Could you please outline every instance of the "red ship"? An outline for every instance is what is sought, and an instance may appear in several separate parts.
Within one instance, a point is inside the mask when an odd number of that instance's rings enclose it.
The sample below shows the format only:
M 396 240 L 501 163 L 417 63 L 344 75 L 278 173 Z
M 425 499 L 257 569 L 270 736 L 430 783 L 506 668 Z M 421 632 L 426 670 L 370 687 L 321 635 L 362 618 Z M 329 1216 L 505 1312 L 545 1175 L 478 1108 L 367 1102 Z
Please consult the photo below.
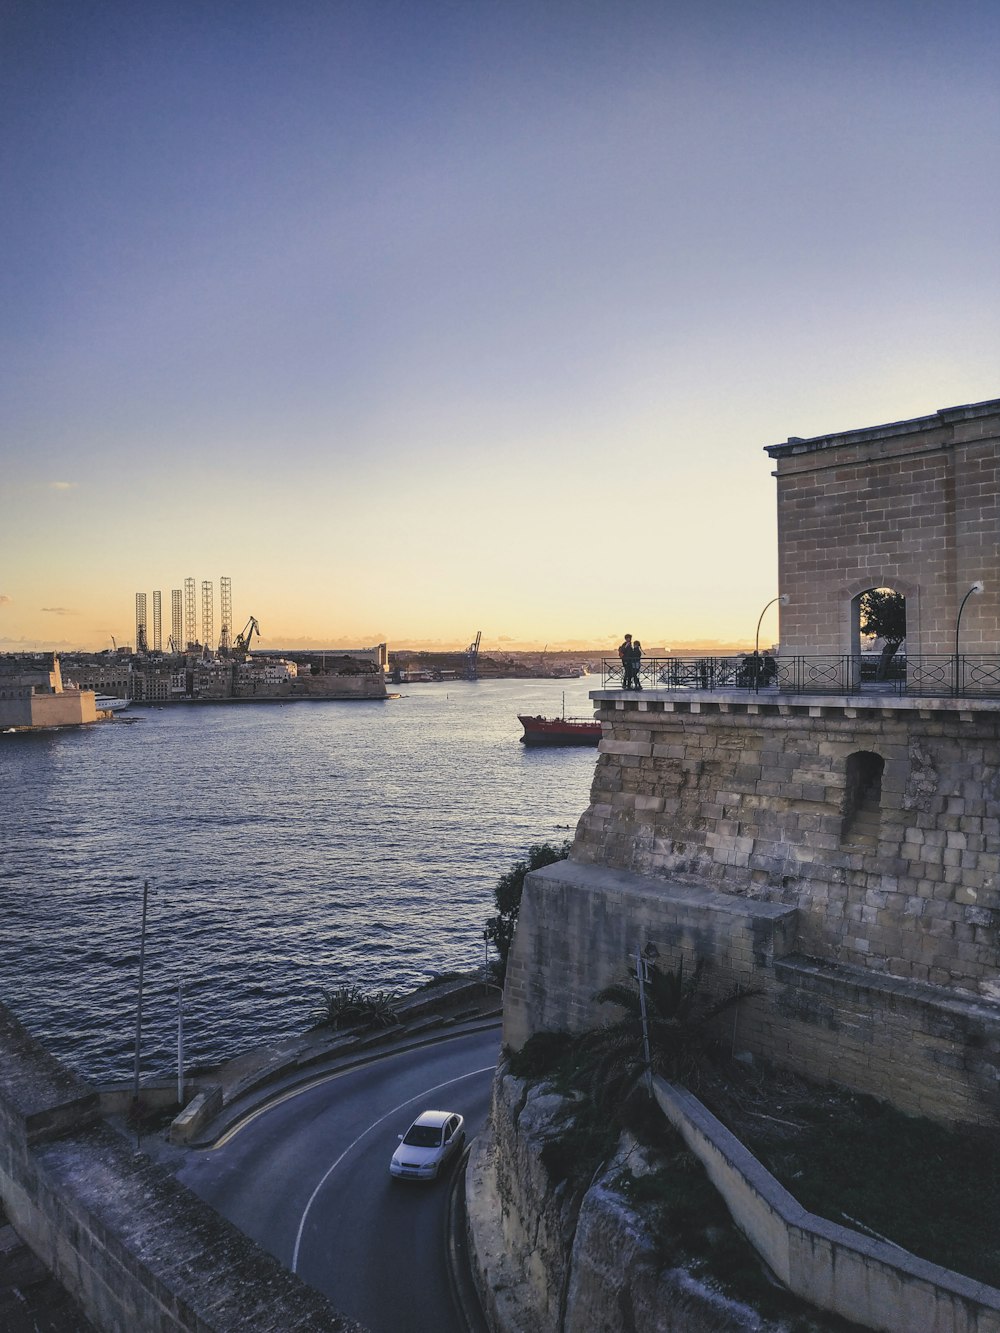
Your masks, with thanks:
M 531 716 L 517 715 L 524 729 L 524 733 L 520 739 L 526 745 L 564 746 L 569 745 L 597 745 L 601 739 L 602 727 L 600 722 L 579 718 L 545 718 L 541 716 Z

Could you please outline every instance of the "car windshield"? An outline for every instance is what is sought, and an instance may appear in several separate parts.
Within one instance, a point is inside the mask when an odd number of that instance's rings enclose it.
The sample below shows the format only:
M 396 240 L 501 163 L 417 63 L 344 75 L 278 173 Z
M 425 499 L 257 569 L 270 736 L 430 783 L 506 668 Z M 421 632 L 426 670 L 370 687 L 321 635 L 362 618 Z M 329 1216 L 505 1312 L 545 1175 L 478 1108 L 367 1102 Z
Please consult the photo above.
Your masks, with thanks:
M 402 1141 L 408 1146 L 433 1147 L 440 1145 L 442 1138 L 442 1132 L 441 1127 L 425 1126 L 413 1124 Z

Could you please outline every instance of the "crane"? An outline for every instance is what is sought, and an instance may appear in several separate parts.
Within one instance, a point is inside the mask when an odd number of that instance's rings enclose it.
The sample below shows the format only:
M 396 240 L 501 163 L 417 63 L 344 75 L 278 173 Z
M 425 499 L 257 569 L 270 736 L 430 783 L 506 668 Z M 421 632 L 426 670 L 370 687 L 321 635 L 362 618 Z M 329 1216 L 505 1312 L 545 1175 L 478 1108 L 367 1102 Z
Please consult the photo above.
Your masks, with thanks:
M 250 642 L 255 631 L 260 638 L 259 622 L 252 614 L 245 627 L 237 636 L 232 648 L 233 654 L 248 654 L 250 650 Z
M 474 681 L 478 679 L 477 673 L 478 657 L 482 633 L 481 629 L 479 630 L 473 643 L 471 643 L 466 651 L 467 661 L 467 678 Z

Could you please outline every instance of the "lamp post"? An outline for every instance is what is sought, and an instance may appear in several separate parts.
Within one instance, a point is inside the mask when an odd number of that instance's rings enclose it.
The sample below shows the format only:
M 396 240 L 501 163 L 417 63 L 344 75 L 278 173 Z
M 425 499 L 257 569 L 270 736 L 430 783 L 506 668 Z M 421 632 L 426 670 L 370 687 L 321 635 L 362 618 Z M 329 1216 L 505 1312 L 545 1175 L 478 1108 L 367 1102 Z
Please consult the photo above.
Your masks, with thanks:
M 759 688 L 760 668 L 759 653 L 759 638 L 762 621 L 768 609 L 774 604 L 779 602 L 783 605 L 787 605 L 790 599 L 789 594 L 781 594 L 770 600 L 762 610 L 759 617 L 755 636 L 754 665 L 754 689 L 756 693 Z
M 972 594 L 981 594 L 984 590 L 984 584 L 982 580 L 976 580 L 965 594 L 960 605 L 956 620 L 955 635 L 955 645 L 954 692 L 957 696 L 960 692 L 959 634 L 962 616 L 966 603 Z

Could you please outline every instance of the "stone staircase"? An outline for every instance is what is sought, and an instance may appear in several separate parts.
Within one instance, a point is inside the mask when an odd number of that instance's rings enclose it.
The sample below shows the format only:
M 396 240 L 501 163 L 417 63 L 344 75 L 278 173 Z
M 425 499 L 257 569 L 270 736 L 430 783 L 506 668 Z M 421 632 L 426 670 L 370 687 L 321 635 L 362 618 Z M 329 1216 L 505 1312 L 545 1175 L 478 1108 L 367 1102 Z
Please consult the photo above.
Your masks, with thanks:
M 861 803 L 850 818 L 846 822 L 841 844 L 846 848 L 857 849 L 873 853 L 877 851 L 881 827 L 880 790 L 876 788 L 865 793 Z

